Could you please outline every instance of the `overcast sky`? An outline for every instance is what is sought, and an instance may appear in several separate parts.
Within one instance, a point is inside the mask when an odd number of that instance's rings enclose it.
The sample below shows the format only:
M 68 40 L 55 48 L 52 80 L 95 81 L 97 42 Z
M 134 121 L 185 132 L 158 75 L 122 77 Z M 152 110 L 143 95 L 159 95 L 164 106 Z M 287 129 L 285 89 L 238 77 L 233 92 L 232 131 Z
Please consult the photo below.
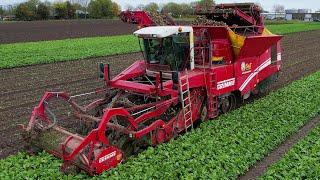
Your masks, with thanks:
M 261 4 L 262 4 L 263 8 L 267 10 L 271 11 L 274 4 L 279 4 L 284 5 L 286 9 L 293 8 L 303 8 L 315 10 L 319 10 L 320 9 L 320 5 L 319 0 L 216 0 L 216 3 L 222 3 L 243 2 L 257 2 Z M 151 2 L 163 3 L 172 2 L 180 3 L 184 2 L 186 3 L 196 1 L 194 0 L 164 0 L 160 1 L 150 0 L 112 0 L 114 1 L 121 5 L 122 9 L 123 8 L 127 7 L 128 4 L 133 6 L 137 6 L 139 4 L 147 4 Z M 0 5 L 4 5 L 13 4 L 25 1 L 26 0 L 0 0 Z M 51 1 L 56 1 L 54 0 L 48 0 Z

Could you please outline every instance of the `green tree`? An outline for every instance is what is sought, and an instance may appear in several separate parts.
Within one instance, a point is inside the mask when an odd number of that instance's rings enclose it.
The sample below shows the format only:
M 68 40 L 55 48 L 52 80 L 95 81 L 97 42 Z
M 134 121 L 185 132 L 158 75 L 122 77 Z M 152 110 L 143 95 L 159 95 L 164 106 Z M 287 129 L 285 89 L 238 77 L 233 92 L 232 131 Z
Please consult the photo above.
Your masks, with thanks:
M 180 4 L 175 3 L 171 2 L 166 4 L 165 4 L 162 10 L 162 11 L 166 13 L 170 13 L 172 17 L 177 18 L 182 16 L 182 9 L 180 5 Z
M 121 9 L 120 5 L 115 2 L 112 2 L 112 11 L 114 16 L 118 16 L 121 10 Z
M 67 14 L 68 14 L 67 10 L 66 3 L 60 2 L 58 2 L 54 4 L 54 10 L 55 16 L 58 20 L 59 19 L 67 18 Z
M 22 3 L 18 5 L 15 9 L 15 14 L 16 18 L 20 20 L 27 21 L 34 20 L 35 18 L 35 11 L 32 11 L 32 8 L 31 10 L 27 3 Z
M 41 1 L 39 0 L 28 0 L 26 3 L 27 6 L 29 10 L 34 12 L 36 15 L 36 11 L 39 4 L 41 4 Z
M 181 13 L 183 17 L 189 17 L 193 15 L 194 14 L 194 10 L 193 9 L 192 4 L 190 4 L 182 3 L 181 5 L 180 3 Z
M 67 0 L 66 4 L 67 18 L 70 19 L 74 18 L 75 16 L 75 12 L 76 10 L 74 5 L 73 5 L 68 1 Z
M 214 0 L 200 0 L 198 3 L 198 5 L 204 9 L 208 9 L 213 8 L 211 7 L 215 5 L 215 4 Z
M 0 6 L 0 14 L 1 16 L 4 15 L 5 12 L 3 8 Z
M 90 17 L 97 18 L 112 18 L 114 16 L 113 5 L 112 1 L 110 0 L 92 0 L 89 5 L 88 7 L 89 11 Z
M 144 10 L 151 12 L 157 12 L 159 9 L 159 7 L 157 3 L 153 2 L 152 2 L 148 4 L 144 7 Z
M 37 7 L 36 13 L 37 15 L 37 19 L 45 20 L 49 18 L 49 13 L 50 15 L 49 9 L 50 8 L 43 3 L 40 3 Z

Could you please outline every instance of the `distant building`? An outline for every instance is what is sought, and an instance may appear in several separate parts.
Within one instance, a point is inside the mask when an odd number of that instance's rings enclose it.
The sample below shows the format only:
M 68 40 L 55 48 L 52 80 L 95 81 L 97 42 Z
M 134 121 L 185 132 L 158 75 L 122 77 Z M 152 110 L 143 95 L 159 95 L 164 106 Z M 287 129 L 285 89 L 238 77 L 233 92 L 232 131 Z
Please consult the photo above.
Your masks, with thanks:
M 89 13 L 81 10 L 76 10 L 75 14 L 77 18 L 81 19 L 88 18 L 89 17 Z
M 311 13 L 313 11 L 310 9 L 298 9 L 298 13 L 306 14 L 307 13 Z
M 296 9 L 288 9 L 284 11 L 286 12 L 284 13 L 289 14 L 298 13 L 298 10 Z
M 16 19 L 17 18 L 13 15 L 5 15 L 7 16 L 3 16 L 2 19 L 4 21 L 12 21 Z
M 310 11 L 306 12 L 305 11 L 301 11 L 301 12 L 305 12 L 306 13 L 289 13 L 291 12 L 286 13 L 285 18 L 287 20 L 292 20 L 309 21 L 315 21 L 320 20 L 320 13 L 311 13 Z
M 267 20 L 281 19 L 285 19 L 286 15 L 285 13 L 278 13 L 270 12 L 268 13 L 261 13 L 263 17 Z

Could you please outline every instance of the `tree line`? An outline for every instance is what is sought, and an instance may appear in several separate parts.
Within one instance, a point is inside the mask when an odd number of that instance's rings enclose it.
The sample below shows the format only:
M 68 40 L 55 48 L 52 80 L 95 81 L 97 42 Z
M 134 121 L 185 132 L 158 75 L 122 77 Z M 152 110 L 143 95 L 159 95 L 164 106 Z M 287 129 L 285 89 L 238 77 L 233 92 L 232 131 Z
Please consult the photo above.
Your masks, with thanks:
M 199 0 L 201 1 L 196 1 L 189 3 L 179 3 L 171 2 L 164 4 L 160 4 L 153 2 L 150 3 L 145 5 L 141 4 L 136 7 L 135 7 L 128 5 L 125 9 L 132 10 L 143 10 L 151 12 L 160 12 L 169 13 L 172 17 L 177 18 L 182 18 L 194 16 L 195 12 L 195 8 L 196 6 L 200 6 L 203 8 L 210 8 L 215 4 L 213 0 Z
M 9 10 L 0 6 L 0 17 L 8 15 L 14 15 L 17 20 L 21 20 L 28 21 L 36 20 L 59 19 L 63 19 L 86 18 L 112 18 L 118 15 L 122 8 L 116 3 L 109 0 L 69 0 L 64 2 L 60 1 L 52 3 L 48 1 L 43 2 L 39 0 L 28 0 L 28 1 L 12 6 L 11 5 Z
M 111 18 L 116 17 L 120 13 L 121 9 L 120 5 L 110 0 L 70 0 L 63 2 L 60 1 L 52 3 L 48 1 L 43 2 L 39 0 L 28 0 L 28 1 L 15 5 L 14 5 L 10 11 L 15 16 L 17 20 L 23 20 L 27 21 L 36 20 L 59 19 L 89 18 Z M 188 3 L 180 3 L 180 4 L 172 2 L 165 4 L 159 4 L 154 2 L 144 5 L 139 5 L 136 7 L 128 6 L 124 9 L 133 10 L 144 10 L 152 12 L 158 11 L 159 12 L 165 12 L 171 14 L 174 18 L 189 17 L 194 15 L 194 7 L 198 5 L 205 7 L 209 7 L 215 4 L 213 0 L 201 0 L 196 2 Z M 0 7 L 0 17 L 9 13 L 4 9 Z

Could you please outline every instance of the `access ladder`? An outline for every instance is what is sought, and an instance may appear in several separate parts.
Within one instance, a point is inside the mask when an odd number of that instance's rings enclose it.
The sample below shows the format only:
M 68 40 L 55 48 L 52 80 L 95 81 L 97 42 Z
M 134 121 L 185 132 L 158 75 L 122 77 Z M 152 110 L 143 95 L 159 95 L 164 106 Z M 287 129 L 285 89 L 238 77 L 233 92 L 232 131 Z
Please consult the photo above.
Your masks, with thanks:
M 182 106 L 182 110 L 184 121 L 184 127 L 186 131 L 187 131 L 190 126 L 193 130 L 192 110 L 190 92 L 188 76 L 187 74 L 179 78 L 179 87 L 180 95 Z

